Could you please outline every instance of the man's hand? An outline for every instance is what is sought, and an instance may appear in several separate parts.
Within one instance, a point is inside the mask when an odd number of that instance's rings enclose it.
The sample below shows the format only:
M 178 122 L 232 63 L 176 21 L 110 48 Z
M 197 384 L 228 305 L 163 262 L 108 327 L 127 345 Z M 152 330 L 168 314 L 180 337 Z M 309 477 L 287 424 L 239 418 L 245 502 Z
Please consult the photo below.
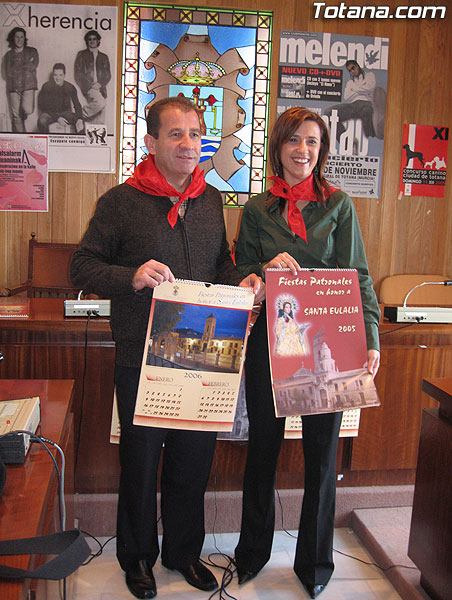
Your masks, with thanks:
M 174 282 L 175 278 L 168 266 L 153 259 L 148 261 L 139 267 L 134 276 L 132 283 L 134 290 L 139 291 L 146 287 L 154 288 L 166 281 Z
M 253 273 L 249 275 L 239 283 L 239 287 L 245 287 L 252 288 L 255 296 L 254 300 L 256 304 L 260 303 L 265 297 L 265 285 L 260 277 Z
M 380 363 L 380 351 L 372 349 L 368 351 L 368 359 L 366 365 L 365 365 L 368 371 L 374 379 L 379 369 Z

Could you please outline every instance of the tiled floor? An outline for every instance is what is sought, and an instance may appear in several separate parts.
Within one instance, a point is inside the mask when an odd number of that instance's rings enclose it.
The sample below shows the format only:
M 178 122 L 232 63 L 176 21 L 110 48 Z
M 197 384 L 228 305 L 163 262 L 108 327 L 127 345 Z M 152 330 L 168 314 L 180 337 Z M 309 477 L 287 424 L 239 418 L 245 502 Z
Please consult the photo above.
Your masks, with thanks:
M 293 572 L 292 567 L 296 539 L 283 532 L 276 532 L 271 560 L 256 578 L 243 586 L 238 586 L 236 575 L 223 592 L 211 596 L 212 600 L 301 600 L 309 598 Z M 321 596 L 321 600 L 399 600 L 400 597 L 379 569 L 335 552 L 334 557 L 336 567 L 331 581 Z M 96 558 L 88 565 L 80 568 L 75 576 L 72 600 L 132 600 L 133 596 L 128 591 L 124 580 L 124 576 L 115 558 L 115 540 L 111 540 L 106 546 L 101 556 Z M 162 600 L 209 600 L 209 594 L 197 590 L 189 586 L 177 572 L 167 571 L 158 560 L 153 570 L 157 583 L 158 598 Z M 334 548 L 368 562 L 373 561 L 352 531 L 345 528 L 335 529 Z M 202 558 L 207 559 L 209 552 L 222 552 L 232 556 L 238 537 L 237 533 L 207 535 Z M 223 571 L 219 568 L 212 569 L 220 582 Z M 212 560 L 226 564 L 224 560 L 215 555 Z

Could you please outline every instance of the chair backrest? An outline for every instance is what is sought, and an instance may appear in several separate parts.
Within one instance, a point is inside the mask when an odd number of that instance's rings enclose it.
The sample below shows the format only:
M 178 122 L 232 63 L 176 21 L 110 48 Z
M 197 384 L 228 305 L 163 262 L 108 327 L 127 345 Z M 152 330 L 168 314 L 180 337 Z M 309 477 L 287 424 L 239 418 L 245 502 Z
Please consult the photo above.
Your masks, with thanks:
M 29 242 L 29 255 L 28 270 L 27 293 L 28 297 L 44 296 L 63 297 L 76 297 L 78 292 L 70 280 L 69 275 L 69 267 L 73 252 L 78 248 L 78 244 L 71 244 L 55 242 L 38 242 L 35 237 L 35 234 L 31 234 L 31 238 Z
M 381 304 L 402 305 L 406 296 L 415 286 L 425 282 L 437 282 L 449 280 L 447 276 L 442 275 L 420 274 L 405 274 L 401 275 L 395 275 L 387 277 L 382 281 L 379 294 L 379 300 Z M 452 306 L 452 286 L 438 285 L 424 285 L 411 293 L 407 300 L 407 306 L 427 305 L 436 306 Z

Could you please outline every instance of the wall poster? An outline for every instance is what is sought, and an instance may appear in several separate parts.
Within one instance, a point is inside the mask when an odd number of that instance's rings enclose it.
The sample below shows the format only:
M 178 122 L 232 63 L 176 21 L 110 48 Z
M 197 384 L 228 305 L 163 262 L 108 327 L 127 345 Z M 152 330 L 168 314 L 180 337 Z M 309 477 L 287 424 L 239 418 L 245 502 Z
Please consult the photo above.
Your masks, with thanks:
M 11 136 L 0 135 L 0 211 L 23 211 L 48 212 L 48 141 L 46 136 L 19 135 Z
M 446 180 L 449 128 L 411 124 L 404 124 L 403 129 L 401 166 L 400 175 L 399 197 L 406 196 L 444 197 Z
M 387 38 L 325 33 L 282 31 L 280 39 L 279 78 L 277 109 L 278 115 L 293 106 L 304 106 L 321 115 L 329 127 L 331 140 L 329 158 L 325 174 L 332 185 L 355 197 L 380 198 L 381 187 L 388 66 L 389 42 Z
M 44 135 L 48 138 L 49 156 L 48 171 L 115 172 L 116 128 L 117 8 L 110 6 L 48 4 L 2 2 L 0 6 L 0 48 L 1 66 L 0 89 L 0 134 L 11 137 L 23 133 Z
M 219 189 L 227 206 L 242 206 L 251 195 L 264 191 L 266 160 L 267 120 L 269 98 L 272 14 L 264 11 L 213 9 L 127 2 L 125 6 L 122 118 L 122 135 L 120 153 L 120 177 L 124 180 L 131 175 L 135 167 L 146 155 L 145 141 L 147 108 L 153 102 L 169 96 L 183 95 L 189 98 L 198 106 L 202 116 L 202 150 L 200 168 L 204 170 L 206 181 Z

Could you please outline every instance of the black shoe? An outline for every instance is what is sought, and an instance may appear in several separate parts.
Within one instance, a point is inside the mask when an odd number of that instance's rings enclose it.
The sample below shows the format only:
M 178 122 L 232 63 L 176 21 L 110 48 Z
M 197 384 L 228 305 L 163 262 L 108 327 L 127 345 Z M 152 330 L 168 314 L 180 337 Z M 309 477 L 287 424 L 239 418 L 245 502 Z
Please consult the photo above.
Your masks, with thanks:
M 199 561 L 186 567 L 172 569 L 181 573 L 187 582 L 192 586 L 203 591 L 212 591 L 218 588 L 218 583 L 216 579 L 209 569 L 208 569 Z
M 140 599 L 149 599 L 154 598 L 157 594 L 156 583 L 151 569 L 146 560 L 140 560 L 132 564 L 126 569 L 125 574 L 126 583 L 129 590 L 134 596 Z
M 312 599 L 314 599 L 318 597 L 325 588 L 327 586 L 321 584 L 313 585 L 303 584 Z
M 243 570 L 239 567 L 237 566 L 236 568 L 237 572 L 239 586 L 240 585 L 244 584 L 256 577 L 259 571 Z

